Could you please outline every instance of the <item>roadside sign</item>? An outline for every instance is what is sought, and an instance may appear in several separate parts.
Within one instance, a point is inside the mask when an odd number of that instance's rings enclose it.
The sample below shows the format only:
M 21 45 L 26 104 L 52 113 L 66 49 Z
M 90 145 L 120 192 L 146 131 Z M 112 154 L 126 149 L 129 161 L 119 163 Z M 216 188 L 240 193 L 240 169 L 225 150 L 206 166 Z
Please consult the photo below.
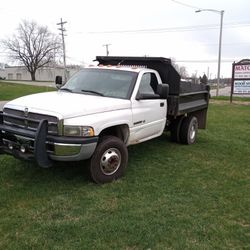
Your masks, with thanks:
M 248 64 L 244 64 L 240 65 L 242 64 L 238 65 L 240 64 L 235 64 L 234 71 L 234 78 L 240 79 L 244 79 L 249 78 L 250 80 L 250 63 Z
M 250 94 L 250 80 L 234 80 L 234 86 L 233 93 L 236 94 Z
M 235 94 L 239 94 L 250 95 L 250 60 L 248 59 L 244 59 L 235 64 L 235 61 L 232 65 L 232 76 L 231 95 L 230 100 L 232 103 L 232 95 Z

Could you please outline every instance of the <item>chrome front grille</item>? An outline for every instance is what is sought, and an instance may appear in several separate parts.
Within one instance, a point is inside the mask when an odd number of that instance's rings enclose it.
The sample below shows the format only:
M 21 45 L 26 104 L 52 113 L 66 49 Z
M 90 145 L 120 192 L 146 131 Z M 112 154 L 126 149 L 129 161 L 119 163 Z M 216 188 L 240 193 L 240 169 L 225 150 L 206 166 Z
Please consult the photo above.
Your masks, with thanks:
M 48 121 L 48 133 L 50 134 L 57 135 L 58 133 L 58 118 L 54 116 L 52 116 L 41 114 L 18 110 L 6 108 L 3 111 L 3 121 L 5 125 L 9 125 L 14 126 L 18 128 L 28 129 L 29 130 L 36 131 L 40 122 L 40 121 L 44 119 Z

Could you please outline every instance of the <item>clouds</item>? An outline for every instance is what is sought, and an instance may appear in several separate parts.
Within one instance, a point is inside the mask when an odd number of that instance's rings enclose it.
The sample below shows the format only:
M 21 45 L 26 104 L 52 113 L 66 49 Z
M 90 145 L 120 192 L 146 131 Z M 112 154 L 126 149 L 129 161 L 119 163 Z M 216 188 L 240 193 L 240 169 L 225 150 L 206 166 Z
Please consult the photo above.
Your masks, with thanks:
M 190 75 L 197 70 L 201 75 L 209 66 L 215 75 L 217 70 L 216 63 L 218 52 L 219 29 L 203 30 L 195 28 L 191 31 L 168 31 L 156 33 L 152 32 L 145 33 L 138 31 L 144 29 L 156 29 L 203 25 L 218 25 L 220 16 L 215 13 L 204 12 L 195 14 L 194 9 L 177 4 L 170 0 L 124 1 L 109 0 L 105 1 L 98 0 L 84 1 L 73 0 L 64 5 L 60 0 L 51 1 L 45 0 L 36 4 L 31 0 L 11 0 L 11 6 L 9 2 L 1 2 L 0 17 L 1 29 L 0 39 L 9 34 L 13 33 L 21 19 L 28 17 L 35 20 L 40 24 L 48 25 L 52 32 L 58 32 L 56 24 L 62 18 L 68 21 L 66 27 L 68 36 L 66 38 L 67 60 L 70 63 L 90 62 L 97 55 L 105 55 L 105 49 L 102 45 L 106 43 L 112 44 L 110 48 L 111 55 L 129 55 L 140 56 L 144 55 L 173 57 L 177 60 L 198 60 L 215 59 L 215 64 L 204 63 L 195 64 L 190 62 L 183 63 L 188 69 Z M 181 0 L 188 4 L 205 8 L 211 8 L 219 10 L 225 9 L 223 37 L 222 60 L 229 58 L 234 59 L 250 57 L 249 52 L 250 34 L 249 30 L 250 26 L 240 26 L 236 28 L 226 27 L 227 23 L 244 22 L 250 24 L 250 20 L 248 12 L 250 8 L 250 2 L 246 0 L 231 1 L 227 0 L 215 1 Z M 125 30 L 138 30 L 133 33 L 102 33 L 94 34 L 90 32 L 103 31 L 123 31 Z M 231 64 L 222 65 L 222 75 L 231 76 Z M 0 55 L 0 62 L 4 59 Z

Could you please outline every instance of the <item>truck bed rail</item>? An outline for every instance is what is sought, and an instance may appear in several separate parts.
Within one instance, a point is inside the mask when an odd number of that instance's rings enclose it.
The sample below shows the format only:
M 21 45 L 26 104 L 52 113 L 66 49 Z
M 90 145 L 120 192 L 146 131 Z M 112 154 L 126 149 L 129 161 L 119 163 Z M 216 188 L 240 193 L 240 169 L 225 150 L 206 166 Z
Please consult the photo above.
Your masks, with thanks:
M 196 111 L 199 110 L 207 109 L 208 108 L 209 100 L 209 86 L 207 86 L 207 90 L 203 91 L 192 92 L 186 93 L 181 93 L 178 95 L 169 95 L 167 99 L 168 101 L 168 115 L 176 117 L 187 113 L 191 113 Z

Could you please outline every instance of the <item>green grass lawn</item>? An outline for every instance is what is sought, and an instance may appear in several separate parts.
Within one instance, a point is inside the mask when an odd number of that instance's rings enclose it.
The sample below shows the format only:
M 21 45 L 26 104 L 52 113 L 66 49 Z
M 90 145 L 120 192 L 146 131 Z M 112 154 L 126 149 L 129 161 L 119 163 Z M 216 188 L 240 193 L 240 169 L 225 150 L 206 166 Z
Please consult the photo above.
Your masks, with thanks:
M 26 95 L 38 93 L 42 92 L 51 91 L 55 90 L 55 88 L 48 87 L 44 86 L 35 86 L 29 85 L 19 84 L 12 82 L 6 82 L 0 81 L 0 100 L 2 101 L 6 100 L 10 100 Z
M 250 102 L 250 96 L 248 97 L 233 96 L 233 101 L 248 102 Z M 217 96 L 219 97 L 214 96 L 213 98 L 212 96 L 212 100 L 217 100 L 230 101 L 230 96 Z
M 111 184 L 99 185 L 94 184 L 89 180 L 85 163 L 65 165 L 61 164 L 49 169 L 42 169 L 31 163 L 22 162 L 9 156 L 0 156 L 0 249 L 250 249 L 250 169 L 250 106 L 219 104 L 212 104 L 209 109 L 207 130 L 199 131 L 198 142 L 194 145 L 188 146 L 171 143 L 167 134 L 157 139 L 141 144 L 129 147 L 129 165 L 124 178 Z

